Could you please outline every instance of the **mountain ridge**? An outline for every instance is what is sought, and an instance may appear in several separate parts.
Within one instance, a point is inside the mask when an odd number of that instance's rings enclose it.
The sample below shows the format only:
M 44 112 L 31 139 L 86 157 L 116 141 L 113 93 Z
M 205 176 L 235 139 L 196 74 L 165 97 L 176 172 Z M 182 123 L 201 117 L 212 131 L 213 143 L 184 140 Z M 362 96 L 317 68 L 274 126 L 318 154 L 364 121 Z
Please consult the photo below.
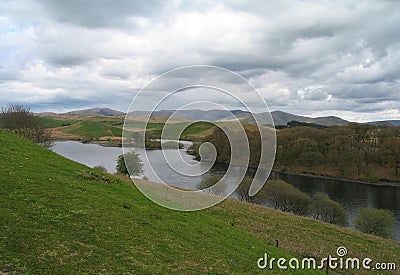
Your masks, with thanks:
M 77 110 L 64 113 L 62 114 L 73 115 L 100 115 L 111 116 L 122 115 L 126 113 L 109 108 L 89 108 L 87 109 Z
M 206 110 L 195 109 L 191 110 L 160 110 L 151 112 L 153 117 L 167 117 L 173 115 L 182 117 L 191 120 L 218 121 L 222 121 L 231 120 L 236 118 L 245 123 L 249 123 L 254 124 L 255 122 L 253 116 L 258 120 L 262 119 L 269 118 L 268 112 L 252 114 L 249 112 L 241 110 Z M 285 125 L 290 121 L 294 121 L 319 124 L 319 125 L 330 126 L 337 125 L 341 126 L 349 123 L 350 122 L 339 117 L 334 116 L 312 117 L 297 115 L 278 110 L 270 112 L 275 125 Z M 87 109 L 77 110 L 64 113 L 62 114 L 73 115 L 99 115 L 112 116 L 125 115 L 125 113 L 120 111 L 109 108 L 89 108 Z M 151 111 L 134 111 L 129 113 L 130 116 L 143 116 L 148 115 Z M 54 114 L 52 113 L 42 113 L 38 115 L 46 116 L 46 114 Z M 368 124 L 379 123 L 377 122 L 372 122 Z

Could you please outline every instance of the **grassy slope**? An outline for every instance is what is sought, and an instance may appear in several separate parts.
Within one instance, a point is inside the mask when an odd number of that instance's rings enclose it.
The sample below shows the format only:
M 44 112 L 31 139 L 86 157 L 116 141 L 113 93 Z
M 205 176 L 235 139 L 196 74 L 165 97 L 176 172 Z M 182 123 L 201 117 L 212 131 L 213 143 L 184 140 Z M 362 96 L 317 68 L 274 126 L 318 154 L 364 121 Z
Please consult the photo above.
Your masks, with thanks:
M 119 138 L 122 134 L 122 129 L 114 126 L 108 125 L 104 123 L 100 122 L 84 121 L 85 122 L 80 122 L 69 126 L 62 129 L 66 132 L 75 135 L 82 136 L 87 138 L 98 139 L 99 137 L 110 136 L 119 136 Z
M 39 117 L 39 119 L 43 124 L 46 128 L 52 128 L 66 126 L 70 125 L 76 122 L 69 120 L 60 120 L 49 117 Z
M 53 128 L 53 137 L 56 139 L 71 139 L 70 134 L 74 135 L 79 139 L 98 139 L 101 137 L 120 137 L 122 134 L 122 128 L 123 122 L 114 117 L 81 115 L 79 116 L 74 116 L 62 116 L 54 118 L 50 117 L 42 117 L 41 119 L 47 128 Z M 196 140 L 210 133 L 210 129 L 215 125 L 208 122 L 196 122 L 186 127 L 182 134 L 182 137 Z M 143 122 L 132 122 L 125 125 L 129 128 L 146 129 L 150 132 L 154 138 L 159 138 L 165 123 L 148 123 L 147 125 Z M 178 122 L 171 125 L 172 132 L 174 128 L 181 130 L 182 125 L 187 125 L 187 122 Z M 63 133 L 69 134 L 64 137 Z
M 182 122 L 171 124 L 169 126 L 168 132 L 173 134 L 173 136 L 166 135 L 165 138 L 171 138 L 175 139 L 176 138 L 175 134 L 182 132 L 181 137 L 185 140 L 201 140 L 201 138 L 210 133 L 211 129 L 216 126 L 213 123 L 209 122 L 198 121 L 191 124 L 189 126 L 187 122 Z M 153 137 L 160 138 L 162 130 L 164 126 L 163 124 L 148 124 L 147 129 L 152 132 Z
M 329 254 L 335 254 L 336 246 L 345 245 L 351 256 L 368 256 L 379 261 L 394 261 L 400 259 L 400 244 L 390 241 L 288 214 L 230 200 L 205 211 L 189 212 L 178 212 L 162 208 L 149 201 L 138 192 L 134 185 L 94 171 L 80 164 L 68 160 L 34 144 L 0 131 L 0 197 L 0 271 L 28 271 L 32 273 L 65 273 L 78 272 L 126 273 L 130 272 L 145 273 L 193 273 L 197 272 L 222 273 L 257 273 L 256 260 L 266 252 L 275 256 L 315 256 L 320 258 Z M 280 240 L 282 251 L 271 246 L 276 239 Z M 274 273 L 264 270 L 259 273 Z
M 273 255 L 288 256 L 286 252 L 269 246 L 263 241 L 252 235 L 221 220 L 219 216 L 206 212 L 183 213 L 165 209 L 154 204 L 142 196 L 132 184 L 121 181 L 111 176 L 100 174 L 80 164 L 68 160 L 36 145 L 6 133 L 0 131 L 0 156 L 2 160 L 0 164 L 0 208 L 1 212 L 0 227 L 0 271 L 10 271 L 39 273 L 50 272 L 54 273 L 87 272 L 91 271 L 107 273 L 138 272 L 142 273 L 209 272 L 257 272 L 255 261 L 267 250 Z M 127 204 L 131 208 L 123 208 Z

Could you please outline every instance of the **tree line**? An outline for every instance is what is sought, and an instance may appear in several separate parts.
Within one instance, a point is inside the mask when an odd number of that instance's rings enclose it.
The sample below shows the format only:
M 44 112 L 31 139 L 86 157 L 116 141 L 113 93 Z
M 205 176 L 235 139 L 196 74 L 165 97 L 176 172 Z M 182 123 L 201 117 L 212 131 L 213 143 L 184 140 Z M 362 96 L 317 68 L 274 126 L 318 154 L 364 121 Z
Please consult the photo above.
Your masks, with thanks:
M 324 175 L 352 179 L 375 181 L 381 180 L 386 181 L 400 181 L 400 127 L 385 125 L 373 125 L 354 123 L 350 123 L 345 126 L 334 126 L 326 128 L 317 129 L 312 127 L 296 127 L 284 129 L 277 132 L 277 150 L 275 168 L 292 171 Z
M 400 181 L 400 127 L 388 125 L 374 125 L 354 123 L 350 123 L 345 126 L 335 126 L 320 128 L 306 126 L 290 127 L 276 131 L 277 140 L 276 153 L 274 168 L 285 171 L 322 175 L 342 178 L 372 181 Z M 216 126 L 212 133 L 203 140 L 213 143 L 217 152 L 217 162 L 226 163 L 231 162 L 231 150 L 229 141 L 225 133 Z M 247 135 L 250 152 L 249 166 L 259 166 L 261 147 L 260 134 L 255 125 L 243 125 Z M 195 144 L 191 149 L 199 159 L 198 149 L 201 144 Z

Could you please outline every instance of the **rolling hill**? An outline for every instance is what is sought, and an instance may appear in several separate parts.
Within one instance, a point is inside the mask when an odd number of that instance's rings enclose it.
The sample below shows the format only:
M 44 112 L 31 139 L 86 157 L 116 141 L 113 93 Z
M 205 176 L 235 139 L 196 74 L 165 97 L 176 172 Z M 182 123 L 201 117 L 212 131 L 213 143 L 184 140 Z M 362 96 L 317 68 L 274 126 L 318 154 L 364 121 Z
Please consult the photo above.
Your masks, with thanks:
M 174 112 L 174 116 L 183 117 L 191 120 L 216 121 L 225 118 L 232 118 L 233 115 L 249 114 L 250 113 L 240 110 L 234 110 L 230 111 L 226 110 L 204 110 L 195 109 L 191 110 L 177 110 L 179 111 L 171 110 L 163 110 L 151 112 L 153 117 L 166 116 L 171 116 Z M 134 111 L 129 113 L 130 116 L 141 116 L 146 115 L 150 112 L 146 111 Z
M 174 117 L 185 118 L 189 120 L 194 120 L 209 121 L 216 122 L 214 121 L 232 120 L 235 116 L 243 122 L 254 124 L 254 120 L 249 112 L 241 110 L 205 110 L 193 109 L 191 110 L 161 110 L 152 112 L 152 117 L 170 117 L 174 112 Z M 280 110 L 271 112 L 275 125 L 285 125 L 290 121 L 294 121 L 312 123 L 327 126 L 339 125 L 339 126 L 348 124 L 350 122 L 334 116 L 316 117 L 315 118 L 291 114 Z M 97 115 L 114 116 L 123 115 L 123 112 L 118 111 L 107 108 L 91 108 L 93 109 L 78 110 L 65 113 L 67 115 Z M 134 111 L 129 113 L 131 118 L 145 116 L 149 114 L 149 111 Z M 257 117 L 263 117 L 264 113 L 259 114 L 253 114 Z M 392 124 L 400 123 L 399 121 L 391 121 Z M 379 122 L 370 122 L 374 124 Z
M 192 120 L 216 121 L 233 120 L 235 115 L 242 122 L 254 124 L 254 120 L 250 113 L 245 111 L 239 110 L 233 110 L 229 111 L 225 110 L 179 110 L 173 115 L 183 117 Z M 345 125 L 349 123 L 349 122 L 338 117 L 333 116 L 319 117 L 312 118 L 310 117 L 295 115 L 281 111 L 272 111 L 271 114 L 274 120 L 275 125 L 286 125 L 290 121 L 296 121 L 309 123 L 313 123 L 326 126 L 339 125 Z M 160 111 L 155 111 L 152 115 L 156 117 L 159 116 L 170 116 L 175 110 L 162 110 Z M 131 116 L 143 116 L 149 112 L 143 111 L 135 111 L 130 113 Z M 260 118 L 264 116 L 265 112 L 260 114 L 254 114 Z
M 319 117 L 312 118 L 310 117 L 295 115 L 281 111 L 272 111 L 271 114 L 275 125 L 286 125 L 290 121 L 296 121 L 301 122 L 312 123 L 325 126 L 329 126 L 338 125 L 340 126 L 348 124 L 349 122 L 338 117 L 333 116 Z M 240 121 L 247 123 L 254 124 L 254 119 L 252 115 L 248 114 L 241 114 L 237 116 Z M 260 119 L 268 113 L 261 113 L 253 115 L 257 118 L 255 119 Z M 225 118 L 221 120 L 228 120 L 231 118 Z
M 400 120 L 383 120 L 381 121 L 377 121 L 367 122 L 367 124 L 377 125 L 382 124 L 397 126 L 400 126 Z
M 99 115 L 112 116 L 123 115 L 124 113 L 120 111 L 118 111 L 108 108 L 89 108 L 91 109 L 86 109 L 73 111 L 65 113 L 65 114 L 70 115 Z

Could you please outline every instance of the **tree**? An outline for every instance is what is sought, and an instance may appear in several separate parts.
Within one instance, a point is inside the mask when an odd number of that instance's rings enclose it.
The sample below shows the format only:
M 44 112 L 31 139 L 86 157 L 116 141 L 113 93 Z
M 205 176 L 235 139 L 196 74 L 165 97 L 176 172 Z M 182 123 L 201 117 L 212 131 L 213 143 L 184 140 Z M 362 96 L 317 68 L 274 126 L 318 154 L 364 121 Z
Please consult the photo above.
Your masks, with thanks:
M 291 210 L 294 214 L 299 215 L 306 215 L 309 211 L 309 205 L 311 204 L 311 200 L 310 196 L 305 193 L 294 187 L 291 192 L 289 197 L 290 197 L 291 206 Z
M 383 159 L 387 162 L 394 168 L 396 176 L 400 174 L 400 138 L 395 137 L 397 138 L 388 138 L 382 145 L 381 154 Z
M 132 151 L 128 153 L 120 155 L 117 160 L 117 164 L 116 168 L 117 172 L 124 175 L 137 176 L 143 173 L 143 164 L 138 153 Z
M 325 222 L 338 225 L 345 226 L 348 224 L 348 216 L 346 212 L 342 206 L 338 203 L 330 199 L 328 195 L 323 193 L 317 192 L 312 198 L 313 200 L 310 211 L 314 218 Z
M 393 213 L 388 210 L 371 208 L 367 207 L 368 208 L 362 208 L 357 211 L 356 216 L 354 220 L 355 228 L 365 233 L 372 234 L 386 238 L 390 238 L 393 234 L 394 222 L 394 218 Z
M 29 108 L 23 106 L 17 105 L 11 105 L 5 108 L 2 106 L 0 116 L 0 128 L 18 135 L 40 144 L 45 147 L 50 147 L 52 144 L 50 140 L 50 135 L 41 121 L 39 117 L 32 113 Z
M 270 180 L 264 187 L 265 189 L 262 193 L 273 205 L 275 209 L 278 209 L 285 212 L 292 212 L 297 215 L 304 215 L 308 214 L 309 206 L 311 203 L 311 198 L 306 194 L 301 191 L 295 187 L 281 180 Z

